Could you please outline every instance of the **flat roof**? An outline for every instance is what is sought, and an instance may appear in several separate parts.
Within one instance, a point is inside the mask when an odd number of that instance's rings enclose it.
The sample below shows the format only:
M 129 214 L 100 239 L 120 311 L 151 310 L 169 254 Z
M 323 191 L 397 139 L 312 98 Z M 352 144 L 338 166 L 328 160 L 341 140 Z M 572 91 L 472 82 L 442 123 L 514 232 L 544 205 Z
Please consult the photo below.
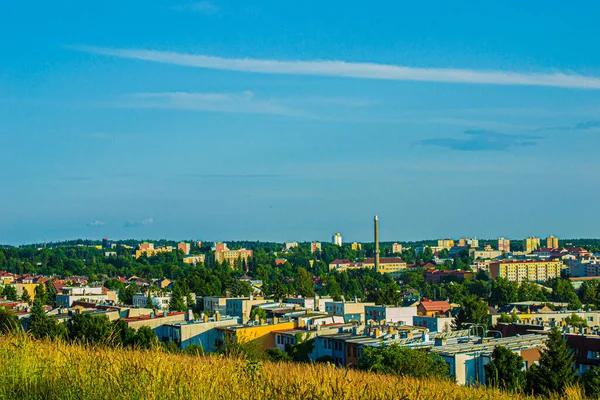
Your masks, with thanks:
M 434 346 L 431 350 L 436 352 L 441 355 L 452 356 L 463 353 L 470 353 L 474 352 L 483 353 L 489 353 L 497 346 L 504 346 L 511 350 L 524 349 L 534 347 L 542 347 L 547 339 L 546 335 L 530 334 L 526 335 L 495 339 L 488 341 L 490 342 L 476 344 L 472 343 L 461 343 L 443 346 Z

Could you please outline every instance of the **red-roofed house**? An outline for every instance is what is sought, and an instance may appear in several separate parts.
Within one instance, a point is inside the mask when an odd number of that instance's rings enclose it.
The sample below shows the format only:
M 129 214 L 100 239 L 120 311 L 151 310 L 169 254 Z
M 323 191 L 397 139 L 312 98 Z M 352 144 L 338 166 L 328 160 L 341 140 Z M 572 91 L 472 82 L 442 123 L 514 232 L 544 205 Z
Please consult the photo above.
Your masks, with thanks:
M 417 308 L 417 314 L 421 316 L 435 316 L 444 315 L 449 312 L 451 308 L 450 304 L 446 301 L 434 301 L 427 299 L 423 299 Z

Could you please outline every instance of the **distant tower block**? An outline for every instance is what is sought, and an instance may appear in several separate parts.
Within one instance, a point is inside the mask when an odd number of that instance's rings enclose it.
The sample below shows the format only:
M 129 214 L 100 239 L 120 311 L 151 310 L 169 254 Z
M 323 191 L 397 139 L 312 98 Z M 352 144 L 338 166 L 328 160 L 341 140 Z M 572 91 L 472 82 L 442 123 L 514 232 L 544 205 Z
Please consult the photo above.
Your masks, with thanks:
M 378 216 L 374 216 L 374 242 L 375 248 L 374 263 L 375 271 L 379 271 L 379 264 L 380 252 L 379 245 L 378 224 Z

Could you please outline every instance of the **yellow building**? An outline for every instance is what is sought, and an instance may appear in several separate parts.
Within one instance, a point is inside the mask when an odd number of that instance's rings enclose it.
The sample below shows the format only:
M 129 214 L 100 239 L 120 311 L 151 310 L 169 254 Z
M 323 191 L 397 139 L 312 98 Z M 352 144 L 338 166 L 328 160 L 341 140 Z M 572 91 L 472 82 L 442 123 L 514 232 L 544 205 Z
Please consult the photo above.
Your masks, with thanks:
M 546 247 L 549 248 L 554 249 L 559 247 L 559 241 L 557 237 L 551 236 L 546 239 Z
M 362 244 L 355 242 L 353 244 L 352 242 L 351 249 L 354 251 L 358 251 L 362 250 Z
M 284 322 L 279 322 L 275 319 L 274 323 L 268 324 L 264 323 L 257 325 L 240 325 L 222 328 L 223 333 L 232 341 L 240 343 L 256 342 L 264 349 L 275 348 L 275 336 L 273 332 L 282 330 L 293 329 L 297 326 L 294 321 Z
M 160 253 L 166 253 L 174 251 L 172 246 L 165 246 L 167 247 L 155 248 L 147 248 L 136 250 L 136 259 L 142 256 L 143 255 L 147 257 L 151 257 L 156 255 Z
M 368 258 L 361 262 L 352 262 L 348 260 L 334 260 L 329 266 L 330 271 L 335 270 L 339 272 L 353 269 L 368 268 L 374 268 L 375 266 L 374 258 Z M 400 258 L 394 257 L 389 258 L 380 258 L 378 272 L 383 273 L 396 274 L 405 271 L 407 267 L 407 263 Z
M 205 255 L 203 254 L 199 254 L 197 255 L 190 255 L 183 257 L 183 263 L 197 265 L 198 263 L 202 263 L 202 265 L 205 261 Z
M 562 261 L 535 260 L 533 261 L 506 261 L 494 262 L 489 264 L 489 273 L 492 280 L 501 277 L 513 282 L 521 282 L 525 281 L 542 282 L 554 278 L 560 277 L 562 270 L 567 268 Z
M 225 243 L 217 243 L 215 246 L 215 261 L 219 263 L 223 263 L 224 261 L 228 261 L 230 265 L 234 264 L 236 260 L 241 260 L 246 261 L 253 256 L 253 251 L 244 248 L 237 250 L 233 250 L 229 249 Z
M 448 249 L 448 250 L 455 246 L 454 240 L 450 239 L 441 239 L 439 240 L 438 241 L 438 247 L 444 249 Z
M 525 253 L 530 253 L 534 251 L 540 247 L 540 239 L 535 237 L 530 237 L 526 239 L 525 238 L 523 248 Z

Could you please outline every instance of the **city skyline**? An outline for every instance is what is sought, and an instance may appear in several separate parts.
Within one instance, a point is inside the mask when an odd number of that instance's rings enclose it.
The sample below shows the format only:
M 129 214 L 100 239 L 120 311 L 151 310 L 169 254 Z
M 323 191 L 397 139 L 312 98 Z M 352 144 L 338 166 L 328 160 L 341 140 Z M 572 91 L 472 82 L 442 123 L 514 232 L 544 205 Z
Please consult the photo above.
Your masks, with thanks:
M 368 7 L 356 2 L 304 2 L 298 4 L 269 1 L 105 1 L 101 4 L 32 1 L 0 4 L 0 34 L 12 39 L 0 42 L 0 135 L 4 151 L 0 163 L 3 174 L 0 202 L 0 243 L 17 244 L 83 238 L 203 238 L 274 241 L 298 240 L 326 242 L 338 230 L 347 241 L 364 241 L 372 236 L 371 216 L 379 214 L 381 241 L 462 236 L 519 238 L 556 236 L 560 238 L 597 237 L 600 220 L 593 199 L 600 195 L 600 162 L 583 151 L 600 146 L 600 55 L 593 51 L 600 35 L 594 28 L 600 9 L 594 1 L 568 8 L 558 1 L 522 3 L 518 8 L 472 3 L 387 4 Z

